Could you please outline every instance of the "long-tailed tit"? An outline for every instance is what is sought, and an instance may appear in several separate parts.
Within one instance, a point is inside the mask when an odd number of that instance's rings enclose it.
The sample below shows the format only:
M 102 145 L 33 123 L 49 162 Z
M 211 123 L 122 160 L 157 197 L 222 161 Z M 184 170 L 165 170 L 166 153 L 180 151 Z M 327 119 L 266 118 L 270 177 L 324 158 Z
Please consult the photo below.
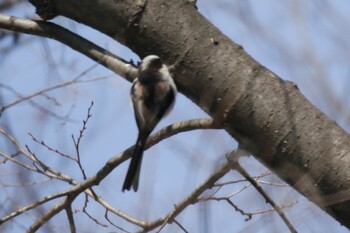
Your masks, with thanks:
M 131 90 L 131 97 L 134 109 L 135 116 L 139 132 L 132 157 L 122 190 L 130 190 L 132 185 L 135 192 L 138 188 L 141 163 L 144 149 L 147 139 L 150 134 L 164 115 L 170 110 L 173 105 L 177 91 L 175 84 L 166 65 L 164 65 L 159 57 L 155 55 L 149 55 L 143 59 L 138 69 L 138 77 L 133 82 Z

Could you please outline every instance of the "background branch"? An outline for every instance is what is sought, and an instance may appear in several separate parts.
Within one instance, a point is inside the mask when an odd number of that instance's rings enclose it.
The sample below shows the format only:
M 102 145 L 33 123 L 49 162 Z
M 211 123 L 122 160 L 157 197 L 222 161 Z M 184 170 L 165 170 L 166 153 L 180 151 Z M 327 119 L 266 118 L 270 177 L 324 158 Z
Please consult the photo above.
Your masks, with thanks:
M 121 58 L 98 46 L 82 37 L 58 25 L 49 22 L 37 21 L 10 16 L 0 14 L 0 27 L 6 29 L 20 32 L 35 35 L 54 39 L 61 42 L 66 45 L 90 58 L 100 64 L 113 71 L 122 77 L 126 78 L 131 82 L 136 76 L 136 69 L 131 65 L 127 62 Z
M 132 218 L 126 215 L 112 207 L 101 198 L 91 192 L 91 187 L 98 184 L 115 168 L 130 157 L 133 146 L 122 152 L 122 153 L 111 158 L 104 167 L 102 167 L 98 173 L 90 177 L 79 183 L 68 177 L 68 175 L 58 173 L 40 162 L 41 166 L 45 167 L 45 170 L 57 175 L 57 178 L 68 181 L 75 186 L 67 190 L 44 198 L 34 203 L 20 209 L 0 219 L 0 224 L 5 222 L 27 211 L 37 207 L 42 204 L 62 196 L 66 196 L 66 199 L 58 204 L 47 212 L 45 215 L 40 218 L 30 227 L 29 232 L 34 232 L 53 217 L 53 216 L 69 206 L 80 193 L 84 192 L 95 199 L 110 211 L 125 219 L 146 229 L 151 227 L 154 228 L 165 221 L 164 220 L 160 220 L 155 223 L 148 224 Z M 167 138 L 179 133 L 197 129 L 204 129 L 217 128 L 212 119 L 199 119 L 197 120 L 189 120 L 171 125 L 161 130 L 149 138 L 146 148 L 148 148 Z M 14 139 L 8 135 L 0 128 L 0 133 L 8 137 L 18 148 L 22 153 L 26 153 Z M 171 215 L 171 219 L 190 203 L 188 201 L 194 198 L 187 200 L 181 204 L 178 210 Z M 219 175 L 223 173 L 223 171 L 219 171 L 208 179 L 207 183 L 220 178 Z M 206 186 L 203 185 L 200 189 L 194 193 L 199 195 L 199 194 L 204 191 Z M 31 156 L 30 157 L 35 155 L 31 152 Z M 36 157 L 35 161 L 39 161 Z

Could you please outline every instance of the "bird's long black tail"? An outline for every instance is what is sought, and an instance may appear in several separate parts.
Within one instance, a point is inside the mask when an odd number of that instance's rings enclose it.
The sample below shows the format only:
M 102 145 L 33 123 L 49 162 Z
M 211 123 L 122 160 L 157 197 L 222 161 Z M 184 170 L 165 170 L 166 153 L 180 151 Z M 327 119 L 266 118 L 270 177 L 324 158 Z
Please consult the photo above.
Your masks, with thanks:
M 127 173 L 123 186 L 122 191 L 126 190 L 130 190 L 130 189 L 132 185 L 135 192 L 136 192 L 138 188 L 139 178 L 141 165 L 144 148 L 146 141 L 147 138 L 141 137 L 139 135 L 137 140 L 135 146 L 133 154 Z

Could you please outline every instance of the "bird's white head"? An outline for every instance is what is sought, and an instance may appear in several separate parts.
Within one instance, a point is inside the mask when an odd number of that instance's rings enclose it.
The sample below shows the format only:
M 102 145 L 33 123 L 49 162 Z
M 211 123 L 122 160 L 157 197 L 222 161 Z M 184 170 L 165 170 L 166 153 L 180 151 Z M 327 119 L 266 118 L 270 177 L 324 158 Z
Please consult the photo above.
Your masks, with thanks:
M 161 57 L 159 57 L 155 55 L 150 55 L 148 56 L 147 56 L 142 60 L 139 68 L 140 72 L 148 70 L 150 71 L 154 71 L 158 70 L 162 68 L 163 64 L 160 58 Z

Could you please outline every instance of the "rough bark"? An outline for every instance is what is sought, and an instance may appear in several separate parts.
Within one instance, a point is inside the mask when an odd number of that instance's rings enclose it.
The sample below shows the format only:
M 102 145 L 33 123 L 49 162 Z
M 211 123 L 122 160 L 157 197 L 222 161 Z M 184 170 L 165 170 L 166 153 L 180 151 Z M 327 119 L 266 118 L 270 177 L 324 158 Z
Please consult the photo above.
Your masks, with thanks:
M 58 15 L 62 15 L 92 27 L 114 38 L 127 46 L 142 57 L 149 54 L 156 54 L 162 57 L 168 65 L 173 65 L 173 73 L 179 90 L 219 122 L 225 125 L 225 129 L 246 149 L 297 190 L 332 215 L 341 223 L 350 228 L 350 138 L 347 133 L 305 99 L 294 84 L 283 80 L 251 58 L 242 47 L 234 43 L 196 11 L 195 7 L 184 0 L 141 0 L 135 1 L 121 0 L 117 1 L 107 0 L 45 0 L 44 8 L 41 0 L 32 0 L 41 16 L 48 19 Z

